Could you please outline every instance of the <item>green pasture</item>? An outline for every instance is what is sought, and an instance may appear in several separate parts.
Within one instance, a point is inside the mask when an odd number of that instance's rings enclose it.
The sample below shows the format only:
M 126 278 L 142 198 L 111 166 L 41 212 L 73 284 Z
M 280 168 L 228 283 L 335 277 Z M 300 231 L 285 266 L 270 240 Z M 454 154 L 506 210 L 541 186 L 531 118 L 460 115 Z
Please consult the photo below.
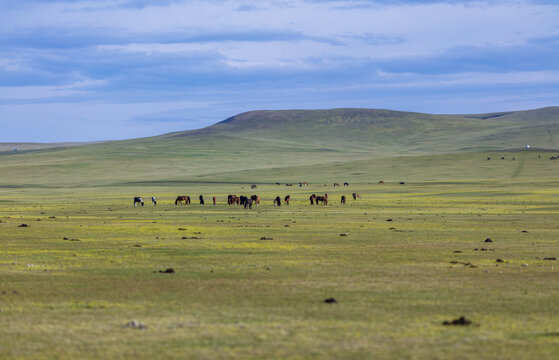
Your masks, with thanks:
M 231 359 L 555 359 L 559 350 L 559 262 L 559 218 L 559 163 L 549 160 L 550 153 L 533 151 L 466 153 L 389 158 L 345 155 L 318 162 L 316 153 L 296 158 L 278 150 L 276 162 L 270 152 L 255 155 L 244 163 L 226 152 L 210 155 L 215 162 L 181 161 L 170 146 L 159 160 L 118 153 L 102 162 L 82 146 L 58 152 L 54 150 L 0 156 L 0 358 L 29 359 Z M 227 194 L 261 195 L 262 204 L 250 210 L 224 204 Z M 308 196 L 329 193 L 328 206 L 309 206 Z M 441 323 L 464 316 L 474 323 L 468 326 L 445 326 Z M 289 195 L 292 199 L 290 206 L 272 206 L 273 197 Z M 188 206 L 174 206 L 176 195 L 190 195 L 194 202 Z M 133 196 L 144 196 L 145 207 L 132 207 Z M 147 329 L 125 327 L 132 319 L 144 323 Z M 206 205 L 197 204 L 200 193 L 205 196 Z M 151 206 L 150 197 L 157 196 L 158 206 Z M 348 198 L 346 206 L 339 203 L 342 194 Z M 323 300 L 334 297 L 338 303 L 328 304 Z M 298 187 L 298 181 L 309 181 L 309 186 Z M 159 272 L 173 267 L 175 274 Z M 347 181 L 350 187 L 333 187 Z M 210 204 L 215 194 L 219 204 Z M 351 193 L 362 195 L 353 201 Z

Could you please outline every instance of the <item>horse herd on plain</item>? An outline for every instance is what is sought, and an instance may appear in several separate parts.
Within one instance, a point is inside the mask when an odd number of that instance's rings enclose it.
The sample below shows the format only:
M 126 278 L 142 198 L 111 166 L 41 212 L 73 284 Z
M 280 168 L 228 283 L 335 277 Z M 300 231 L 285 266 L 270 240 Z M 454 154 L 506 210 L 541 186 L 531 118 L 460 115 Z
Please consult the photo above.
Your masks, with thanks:
M 227 205 L 239 205 L 251 209 L 253 205 L 257 206 L 261 204 L 261 197 L 257 195 L 253 195 L 249 197 L 243 195 L 239 196 L 235 195 L 228 195 L 227 200 Z M 323 195 L 312 194 L 309 199 L 311 205 L 328 205 L 328 194 L 326 193 Z M 288 195 L 282 199 L 280 196 L 276 196 L 273 200 L 273 206 L 282 206 L 282 200 L 284 205 L 289 205 L 292 197 Z M 191 205 L 191 197 L 186 195 L 179 195 L 175 200 L 175 205 Z M 136 196 L 134 199 L 134 206 L 144 206 L 144 201 L 142 197 Z M 340 204 L 345 205 L 347 199 L 345 195 L 340 196 Z M 361 199 L 360 195 L 356 193 L 351 193 L 354 200 Z M 204 206 L 205 202 L 203 195 L 199 195 L 200 204 Z M 212 200 L 214 207 L 217 203 L 217 197 L 213 195 Z M 152 196 L 152 204 L 157 206 L 157 201 Z
M 257 195 L 253 195 L 249 197 L 243 195 L 239 196 L 235 195 L 228 195 L 227 200 L 227 205 L 237 205 L 244 206 L 245 209 L 251 209 L 253 205 L 258 206 L 261 202 L 261 197 Z M 309 198 L 310 205 L 328 205 L 328 194 L 326 193 L 323 195 L 312 194 Z M 175 205 L 191 205 L 191 197 L 186 195 L 178 195 L 175 200 Z M 133 201 L 134 207 L 139 206 L 144 206 L 144 199 L 140 196 L 136 196 Z M 273 206 L 282 206 L 282 199 L 280 196 L 276 196 L 273 200 Z M 283 205 L 289 205 L 292 197 L 288 195 L 283 198 Z M 345 195 L 340 196 L 340 204 L 345 205 L 347 199 Z M 205 201 L 204 196 L 200 194 L 199 199 L 200 205 L 204 205 Z M 354 192 L 351 197 L 355 200 L 359 199 L 361 196 Z M 217 204 L 217 196 L 212 196 L 212 202 L 214 206 Z M 153 205 L 157 205 L 157 201 L 155 197 L 151 198 Z M 256 185 L 251 185 L 251 190 L 257 187 Z M 378 184 L 384 184 L 384 181 L 380 180 Z M 308 185 L 308 183 L 300 183 L 300 186 L 304 185 Z M 334 187 L 341 185 L 338 183 L 334 183 Z M 344 186 L 349 186 L 349 183 L 344 183 Z M 402 181 L 400 185 L 404 184 Z M 288 186 L 292 184 L 285 184 Z

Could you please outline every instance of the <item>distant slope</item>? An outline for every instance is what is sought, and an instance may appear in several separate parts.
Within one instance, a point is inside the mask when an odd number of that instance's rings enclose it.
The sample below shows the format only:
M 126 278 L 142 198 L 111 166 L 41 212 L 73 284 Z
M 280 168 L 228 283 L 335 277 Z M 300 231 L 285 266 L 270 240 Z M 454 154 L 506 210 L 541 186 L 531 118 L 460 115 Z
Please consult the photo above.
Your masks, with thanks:
M 155 183 L 197 181 L 221 181 L 250 182 L 256 178 L 261 180 L 319 178 L 311 175 L 319 170 L 321 178 L 340 169 L 352 175 L 351 181 L 368 181 L 378 173 L 372 167 L 379 167 L 397 174 L 403 174 L 396 164 L 416 164 L 416 162 L 384 162 L 382 166 L 376 160 L 405 156 L 428 156 L 454 153 L 522 149 L 528 144 L 535 148 L 559 149 L 559 106 L 534 110 L 487 114 L 459 115 L 436 115 L 386 110 L 359 109 L 257 111 L 243 113 L 203 129 L 171 133 L 152 137 L 23 152 L 0 152 L 0 187 L 50 187 L 113 186 L 136 183 Z M 416 165 L 437 169 L 429 159 Z M 425 178 L 439 178 L 442 174 L 425 174 Z
M 0 143 L 0 152 L 11 151 L 22 151 L 35 150 L 46 149 L 57 148 L 82 145 L 91 144 L 91 142 L 87 143 L 79 142 L 72 142 L 50 143 L 39 143 L 17 142 L 11 142 L 9 143 Z
M 182 137 L 213 136 L 219 135 L 224 136 L 267 140 L 277 142 L 290 142 L 334 149 L 347 149 L 371 151 L 385 155 L 424 154 L 459 151 L 491 150 L 520 147 L 528 144 L 544 148 L 557 147 L 555 136 L 559 131 L 559 106 L 534 110 L 487 114 L 461 115 L 436 115 L 386 110 L 363 109 L 257 111 L 243 113 L 201 130 L 174 133 L 163 136 L 169 139 Z

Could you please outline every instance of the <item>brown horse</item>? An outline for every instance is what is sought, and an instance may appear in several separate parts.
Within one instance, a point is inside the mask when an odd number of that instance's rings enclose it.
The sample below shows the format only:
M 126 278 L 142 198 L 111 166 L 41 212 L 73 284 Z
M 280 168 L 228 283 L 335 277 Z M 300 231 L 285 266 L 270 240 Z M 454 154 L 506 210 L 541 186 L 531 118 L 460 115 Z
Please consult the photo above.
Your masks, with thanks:
M 232 205 L 234 204 L 239 205 L 240 203 L 240 197 L 239 197 L 235 195 L 228 195 L 228 205 Z
M 253 196 L 252 194 L 251 199 L 255 204 L 255 205 L 259 205 L 260 204 L 260 200 L 261 200 L 260 196 L 254 195 Z
M 358 199 L 356 198 L 361 198 L 361 196 L 359 194 L 355 193 L 352 194 L 354 200 Z
M 327 205 L 328 203 L 328 195 L 326 194 L 323 196 L 316 196 L 316 201 L 315 199 L 317 206 L 320 202 L 323 205 Z
M 184 205 L 190 204 L 190 197 L 188 196 L 177 196 L 176 200 L 175 201 L 175 205 L 182 204 L 183 201 L 184 203 Z
M 341 196 L 341 204 L 344 205 L 346 204 L 346 196 Z
M 315 195 L 317 194 L 312 194 L 309 198 L 311 206 L 312 205 L 314 205 L 316 201 L 317 196 Z
M 380 184 L 384 184 L 384 182 L 385 181 L 381 180 L 377 183 Z
M 290 195 L 287 195 L 284 199 L 284 201 L 285 205 L 289 205 L 290 199 Z

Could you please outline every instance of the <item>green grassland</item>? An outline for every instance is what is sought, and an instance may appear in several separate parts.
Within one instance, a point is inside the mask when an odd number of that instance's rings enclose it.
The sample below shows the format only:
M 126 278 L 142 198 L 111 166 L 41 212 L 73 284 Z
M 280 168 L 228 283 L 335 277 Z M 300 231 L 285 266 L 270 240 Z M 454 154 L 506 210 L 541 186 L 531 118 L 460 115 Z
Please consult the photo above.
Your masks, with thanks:
M 97 358 L 194 359 L 246 358 L 299 359 L 555 359 L 559 348 L 559 265 L 559 205 L 559 162 L 548 160 L 555 152 L 522 149 L 526 137 L 532 137 L 534 146 L 552 147 L 553 116 L 548 109 L 531 119 L 531 128 L 519 114 L 442 116 L 444 122 L 476 122 L 461 125 L 473 134 L 478 122 L 501 121 L 500 130 L 483 128 L 469 141 L 465 129 L 452 141 L 448 127 L 429 138 L 407 131 L 389 140 L 390 125 L 377 126 L 387 132 L 382 136 L 358 134 L 330 128 L 334 118 L 323 114 L 318 119 L 331 125 L 303 124 L 300 132 L 272 126 L 273 121 L 288 121 L 275 112 L 268 119 L 268 130 L 234 118 L 211 129 L 134 140 L 0 154 L 0 358 L 44 359 Z M 250 210 L 224 203 L 228 194 L 261 195 L 263 204 Z M 426 114 L 399 118 L 403 126 L 437 127 Z M 329 193 L 328 206 L 309 206 L 308 196 Z M 474 323 L 468 326 L 446 326 L 441 323 L 464 316 Z M 293 202 L 288 206 L 272 206 L 272 198 L 290 194 Z M 365 129 L 356 114 L 338 120 L 343 124 Z M 194 198 L 190 206 L 175 206 L 173 200 L 180 193 Z M 132 197 L 140 194 L 147 201 L 144 207 L 132 207 Z M 133 318 L 147 325 L 145 330 L 125 326 Z M 333 182 L 349 182 L 349 187 L 334 187 Z M 197 204 L 200 193 L 205 196 L 206 205 Z M 149 197 L 157 196 L 158 206 L 150 205 Z M 339 204 L 342 194 L 349 198 L 346 205 Z M 173 267 L 175 274 L 159 272 Z M 211 204 L 212 195 L 218 198 L 217 206 Z M 305 141 L 309 133 L 321 135 Z M 323 303 L 333 296 L 335 304 Z M 362 197 L 353 201 L 353 191 Z

